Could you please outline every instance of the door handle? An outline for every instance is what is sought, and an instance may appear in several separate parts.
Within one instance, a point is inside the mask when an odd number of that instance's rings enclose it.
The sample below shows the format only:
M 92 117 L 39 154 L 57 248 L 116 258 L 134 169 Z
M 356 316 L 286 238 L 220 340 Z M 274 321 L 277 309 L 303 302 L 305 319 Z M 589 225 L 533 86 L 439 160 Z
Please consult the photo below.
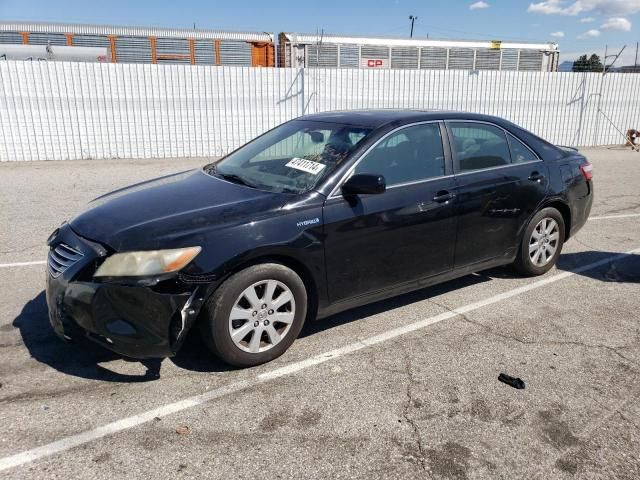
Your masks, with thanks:
M 441 191 L 438 191 L 433 198 L 433 202 L 444 203 L 454 199 L 456 196 L 456 194 L 445 190 Z
M 544 181 L 545 176 L 536 171 L 535 171 L 531 173 L 531 174 L 528 178 L 528 180 L 539 183 L 541 183 L 543 179 Z

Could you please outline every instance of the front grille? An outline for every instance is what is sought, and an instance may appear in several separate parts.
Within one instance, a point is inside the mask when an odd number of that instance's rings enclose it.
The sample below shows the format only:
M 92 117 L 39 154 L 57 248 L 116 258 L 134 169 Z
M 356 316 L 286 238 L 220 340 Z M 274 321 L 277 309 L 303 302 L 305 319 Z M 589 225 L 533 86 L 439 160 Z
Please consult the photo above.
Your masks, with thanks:
M 61 243 L 49 251 L 48 260 L 48 267 L 50 275 L 55 278 L 63 273 L 83 257 L 83 254 L 77 250 L 65 244 Z

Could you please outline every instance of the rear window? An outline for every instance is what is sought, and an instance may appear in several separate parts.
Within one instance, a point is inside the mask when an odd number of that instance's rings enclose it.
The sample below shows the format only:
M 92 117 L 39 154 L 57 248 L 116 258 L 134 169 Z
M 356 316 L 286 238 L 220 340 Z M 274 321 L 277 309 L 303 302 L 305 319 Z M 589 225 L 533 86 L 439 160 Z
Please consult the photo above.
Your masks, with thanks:
M 526 144 L 540 157 L 546 160 L 554 160 L 568 156 L 563 150 L 539 137 L 525 129 L 510 122 L 505 127 Z
M 538 159 L 531 149 L 529 149 L 526 145 L 511 134 L 507 134 L 507 136 L 511 153 L 512 163 L 524 163 L 528 162 L 537 161 Z

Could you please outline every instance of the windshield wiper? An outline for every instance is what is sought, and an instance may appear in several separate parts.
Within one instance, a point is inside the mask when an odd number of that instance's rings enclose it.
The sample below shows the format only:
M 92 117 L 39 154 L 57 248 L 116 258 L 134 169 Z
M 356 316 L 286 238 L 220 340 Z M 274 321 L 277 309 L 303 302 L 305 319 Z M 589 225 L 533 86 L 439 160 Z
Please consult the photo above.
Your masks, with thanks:
M 229 181 L 233 183 L 240 184 L 252 188 L 262 190 L 267 190 L 275 192 L 286 193 L 299 193 L 297 190 L 284 187 L 280 190 L 275 190 L 272 188 L 267 186 L 252 182 L 239 175 L 231 173 L 223 173 L 218 170 L 217 165 L 214 164 L 209 166 L 204 170 L 208 174 Z
M 253 188 L 258 188 L 258 186 L 248 181 L 239 175 L 223 173 L 219 171 L 216 164 L 212 164 L 205 169 L 205 172 L 210 175 L 218 177 L 234 183 L 244 185 Z
M 239 175 L 222 173 L 218 171 L 215 171 L 214 174 L 219 177 L 223 179 L 234 183 L 239 184 L 253 188 L 258 188 L 258 185 L 248 181 Z

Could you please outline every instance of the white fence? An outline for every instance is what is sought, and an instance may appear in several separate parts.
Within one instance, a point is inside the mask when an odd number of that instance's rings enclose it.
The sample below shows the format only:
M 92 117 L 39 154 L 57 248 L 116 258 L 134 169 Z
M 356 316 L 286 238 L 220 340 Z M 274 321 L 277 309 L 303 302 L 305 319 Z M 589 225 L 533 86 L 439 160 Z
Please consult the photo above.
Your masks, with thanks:
M 0 161 L 96 158 L 127 158 L 213 156 L 222 155 L 275 125 L 302 114 L 328 110 L 363 108 L 390 108 L 447 109 L 480 112 L 505 117 L 558 144 L 583 146 L 622 143 L 623 138 L 619 131 L 640 127 L 640 74 L 612 74 L 485 71 L 317 69 L 287 69 L 174 65 L 61 63 L 1 61 L 0 69 Z

